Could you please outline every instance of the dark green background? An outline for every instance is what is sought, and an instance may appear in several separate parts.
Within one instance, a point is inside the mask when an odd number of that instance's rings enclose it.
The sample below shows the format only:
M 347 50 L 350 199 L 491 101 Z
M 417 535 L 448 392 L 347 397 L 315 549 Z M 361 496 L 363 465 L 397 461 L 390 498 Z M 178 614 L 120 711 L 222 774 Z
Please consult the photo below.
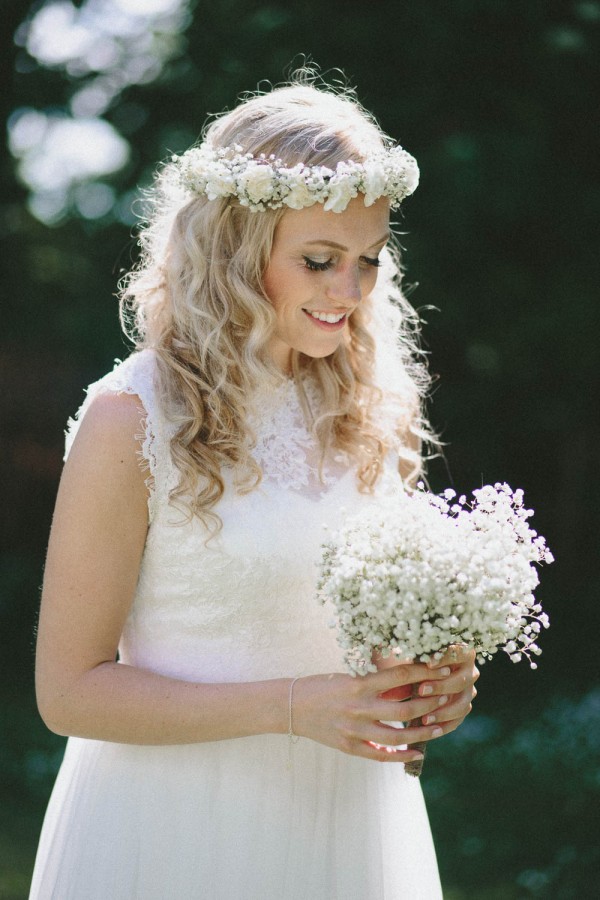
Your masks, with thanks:
M 126 132 L 134 151 L 129 166 L 109 181 L 122 193 L 147 180 L 156 161 L 196 138 L 207 112 L 234 105 L 238 92 L 256 87 L 260 79 L 279 81 L 297 53 L 309 54 L 325 70 L 340 66 L 387 130 L 419 158 L 422 186 L 404 208 L 401 226 L 411 301 L 425 312 L 425 340 L 436 381 L 431 417 L 447 443 L 445 457 L 430 466 L 432 486 L 466 490 L 499 478 L 522 488 L 558 561 L 543 573 L 539 596 L 552 619 L 537 673 L 501 658 L 483 670 L 475 713 L 456 734 L 432 746 L 423 777 L 447 898 L 583 898 L 596 896 L 600 734 L 597 557 L 599 492 L 597 471 L 599 390 L 598 365 L 598 132 L 600 3 L 529 0 L 391 0 L 283 3 L 219 0 L 196 3 L 180 52 L 156 82 L 127 90 L 105 116 Z M 136 258 L 132 230 L 108 217 L 92 224 L 74 216 L 49 229 L 24 210 L 25 190 L 15 179 L 14 162 L 5 149 L 0 162 L 0 224 L 2 283 L 0 427 L 2 547 L 0 562 L 0 716 L 0 898 L 25 898 L 39 825 L 64 742 L 47 732 L 36 716 L 32 690 L 34 632 L 45 547 L 61 463 L 64 422 L 80 404 L 83 387 L 128 352 L 118 329 L 115 291 L 119 274 Z M 81 82 L 38 67 L 11 40 L 32 4 L 2 1 L 1 100 L 5 119 L 16 106 L 61 107 Z

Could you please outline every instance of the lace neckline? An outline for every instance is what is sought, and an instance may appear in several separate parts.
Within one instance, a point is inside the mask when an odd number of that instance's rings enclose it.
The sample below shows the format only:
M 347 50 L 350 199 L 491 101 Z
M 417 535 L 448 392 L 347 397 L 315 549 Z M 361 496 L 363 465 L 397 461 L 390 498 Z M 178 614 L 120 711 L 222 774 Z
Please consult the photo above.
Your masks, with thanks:
M 318 499 L 348 471 L 348 463 L 345 454 L 337 454 L 331 459 L 326 459 L 321 477 L 319 473 L 320 448 L 303 411 L 295 381 L 291 378 L 274 388 L 259 390 L 254 400 L 254 410 L 248 419 L 256 438 L 251 454 L 263 472 L 263 481 L 293 490 L 314 499 Z M 303 382 L 311 411 L 318 412 L 320 400 L 318 389 L 312 378 L 306 378 Z

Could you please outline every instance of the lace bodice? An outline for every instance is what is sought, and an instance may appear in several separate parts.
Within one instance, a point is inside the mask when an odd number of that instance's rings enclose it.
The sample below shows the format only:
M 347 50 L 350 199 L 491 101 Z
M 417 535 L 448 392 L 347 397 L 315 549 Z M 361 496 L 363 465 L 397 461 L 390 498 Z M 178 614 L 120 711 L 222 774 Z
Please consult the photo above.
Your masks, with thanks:
M 247 494 L 236 493 L 230 470 L 224 470 L 225 492 L 216 509 L 224 525 L 218 535 L 207 541 L 207 531 L 199 520 L 186 521 L 181 511 L 169 503 L 168 496 L 178 477 L 167 446 L 173 429 L 162 414 L 154 391 L 155 359 L 151 349 L 134 354 L 88 390 L 88 396 L 67 437 L 67 453 L 80 420 L 94 396 L 103 391 L 135 393 L 143 404 L 142 455 L 149 468 L 149 528 L 135 598 L 119 645 L 121 661 L 183 679 L 203 681 L 238 681 L 343 670 L 341 654 L 330 626 L 331 612 L 320 606 L 316 598 L 317 565 L 325 526 L 334 527 L 343 516 L 379 499 L 381 493 L 403 489 L 392 464 L 373 495 L 363 495 L 357 490 L 355 473 L 342 455 L 328 462 L 322 481 L 317 474 L 317 448 L 305 421 L 293 381 L 256 399 L 251 424 L 257 439 L 253 455 L 264 473 L 259 487 Z M 309 391 L 311 405 L 319 399 Z

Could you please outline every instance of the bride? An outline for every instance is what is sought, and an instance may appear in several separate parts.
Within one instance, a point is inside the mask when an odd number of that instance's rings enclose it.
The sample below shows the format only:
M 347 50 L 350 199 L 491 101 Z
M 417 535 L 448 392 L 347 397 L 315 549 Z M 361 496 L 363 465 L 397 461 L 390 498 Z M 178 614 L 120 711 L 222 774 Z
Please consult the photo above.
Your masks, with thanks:
M 470 710 L 477 673 L 472 652 L 459 648 L 433 666 L 407 661 L 358 678 L 346 673 L 328 614 L 316 600 L 315 589 L 323 526 L 412 484 L 421 469 L 419 446 L 431 436 L 420 406 L 427 381 L 414 347 L 416 316 L 400 292 L 398 255 L 390 244 L 390 214 L 418 184 L 415 159 L 386 137 L 354 98 L 301 80 L 248 99 L 211 123 L 201 144 L 164 164 L 155 182 L 151 214 L 141 234 L 142 257 L 123 289 L 123 321 L 137 349 L 92 387 L 71 429 L 49 545 L 38 634 L 36 677 L 39 710 L 49 729 L 70 737 L 42 830 L 30 897 L 40 900 L 192 900 L 434 900 L 442 895 L 420 783 L 405 773 L 403 764 L 422 757 L 412 744 L 441 737 L 457 728 Z

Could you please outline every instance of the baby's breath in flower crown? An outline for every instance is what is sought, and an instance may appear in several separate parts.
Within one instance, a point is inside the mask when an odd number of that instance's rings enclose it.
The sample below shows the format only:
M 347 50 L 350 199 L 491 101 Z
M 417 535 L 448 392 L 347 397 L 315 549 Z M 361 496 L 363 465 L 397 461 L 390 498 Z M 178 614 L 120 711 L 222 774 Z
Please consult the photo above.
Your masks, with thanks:
M 255 157 L 250 153 L 244 153 L 241 146 L 215 148 L 207 142 L 171 159 L 179 171 L 180 183 L 189 193 L 213 199 L 233 197 L 253 212 L 284 207 L 301 209 L 321 202 L 326 211 L 343 212 L 350 201 L 360 193 L 364 195 L 365 206 L 369 206 L 382 196 L 389 198 L 391 209 L 397 208 L 405 197 L 413 193 L 419 182 L 419 170 L 415 159 L 400 146 L 369 153 L 364 162 L 347 161 L 339 162 L 334 170 L 325 166 L 307 166 L 301 163 L 288 167 L 273 155 Z

